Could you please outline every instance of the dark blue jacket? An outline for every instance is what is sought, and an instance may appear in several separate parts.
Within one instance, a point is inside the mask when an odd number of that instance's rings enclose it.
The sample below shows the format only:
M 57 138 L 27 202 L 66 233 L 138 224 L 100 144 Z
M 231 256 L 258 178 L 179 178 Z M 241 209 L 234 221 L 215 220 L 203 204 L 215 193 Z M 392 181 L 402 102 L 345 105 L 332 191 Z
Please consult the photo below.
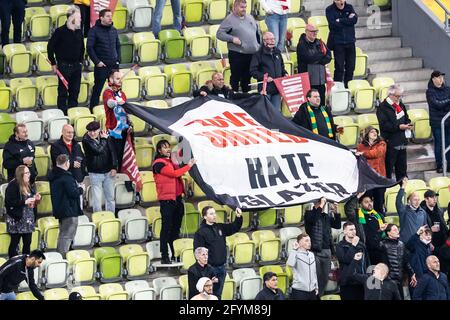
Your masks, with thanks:
M 109 66 L 113 66 L 120 61 L 120 44 L 118 34 L 116 29 L 112 26 L 105 26 L 101 24 L 100 20 L 97 20 L 95 27 L 91 28 L 88 34 L 87 47 L 87 51 L 90 58 L 96 66 L 100 61 Z
M 431 79 L 428 84 L 428 88 L 426 92 L 426 96 L 429 107 L 429 113 L 430 125 L 433 127 L 440 127 L 442 118 L 450 111 L 450 88 L 444 84 L 441 88 L 437 88 L 433 83 Z M 446 122 L 446 126 L 450 126 L 450 118 Z
M 406 247 L 410 254 L 410 263 L 415 272 L 416 278 L 419 279 L 428 269 L 426 265 L 426 261 L 427 257 L 431 255 L 432 251 L 429 244 L 427 245 L 421 241 L 419 235 L 415 234 L 410 237 L 409 241 L 407 242 Z
M 53 214 L 57 219 L 61 219 L 73 217 L 77 217 L 84 214 L 83 213 L 80 206 L 80 195 L 83 194 L 83 189 L 78 186 L 77 182 L 71 173 L 58 167 L 54 167 L 48 176 L 50 184 L 52 205 L 53 209 Z
M 438 279 L 431 271 L 427 271 L 419 281 L 414 291 L 413 300 L 450 300 L 450 291 L 447 276 L 443 273 L 441 271 Z
M 356 42 L 355 31 L 355 25 L 358 20 L 357 16 L 352 5 L 346 3 L 343 9 L 341 11 L 334 3 L 326 8 L 326 15 L 328 22 L 330 31 L 327 45 L 333 50 L 334 45 L 344 45 L 353 44 Z M 352 18 L 347 17 L 354 12 L 355 16 Z M 335 21 L 339 18 L 339 22 Z

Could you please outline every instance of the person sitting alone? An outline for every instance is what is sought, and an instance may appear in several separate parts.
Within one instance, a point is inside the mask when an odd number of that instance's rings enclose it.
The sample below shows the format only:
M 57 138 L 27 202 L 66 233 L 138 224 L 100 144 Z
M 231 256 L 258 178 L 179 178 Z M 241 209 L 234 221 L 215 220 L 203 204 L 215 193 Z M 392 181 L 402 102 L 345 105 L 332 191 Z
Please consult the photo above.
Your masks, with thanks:
M 218 300 L 218 298 L 214 295 L 213 294 L 213 284 L 212 280 L 207 277 L 203 277 L 198 280 L 196 287 L 199 292 L 200 293 L 195 296 L 190 300 Z

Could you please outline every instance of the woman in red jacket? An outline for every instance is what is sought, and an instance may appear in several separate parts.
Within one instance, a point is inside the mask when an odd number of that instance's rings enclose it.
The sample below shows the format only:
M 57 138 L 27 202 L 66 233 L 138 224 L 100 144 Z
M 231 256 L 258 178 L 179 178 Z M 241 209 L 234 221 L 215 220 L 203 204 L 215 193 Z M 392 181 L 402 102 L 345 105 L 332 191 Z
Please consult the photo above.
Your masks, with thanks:
M 356 155 L 363 155 L 367 160 L 370 166 L 381 176 L 386 177 L 385 161 L 386 151 L 387 146 L 385 141 L 379 136 L 379 131 L 374 127 L 370 126 L 365 129 L 363 139 L 361 143 L 357 145 L 357 150 Z M 384 211 L 384 198 L 385 188 L 376 188 L 368 191 L 369 196 L 373 197 L 374 201 L 374 209 L 379 213 Z
M 192 168 L 196 161 L 195 159 L 190 159 L 187 165 L 180 168 L 171 158 L 171 148 L 170 143 L 166 140 L 162 140 L 157 143 L 156 150 L 156 155 L 152 167 L 157 193 L 157 197 L 160 203 L 160 209 L 162 220 L 162 225 L 160 237 L 160 247 L 162 259 L 161 264 L 170 264 L 171 260 L 169 258 L 167 245 L 169 245 L 173 256 L 174 252 L 173 241 L 179 238 L 179 233 L 184 213 L 184 205 L 182 199 L 182 195 L 184 192 L 184 187 L 181 176 Z

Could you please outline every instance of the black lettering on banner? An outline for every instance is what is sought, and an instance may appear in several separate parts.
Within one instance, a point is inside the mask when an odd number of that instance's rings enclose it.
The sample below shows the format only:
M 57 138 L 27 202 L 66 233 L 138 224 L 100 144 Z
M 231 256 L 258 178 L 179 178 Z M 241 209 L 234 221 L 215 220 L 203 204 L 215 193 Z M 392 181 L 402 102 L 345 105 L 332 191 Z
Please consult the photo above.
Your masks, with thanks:
M 351 193 L 348 193 L 344 187 L 340 184 L 336 183 L 327 183 L 326 185 L 334 191 L 338 196 L 343 197 L 346 195 L 348 195 Z
M 261 200 L 248 195 L 243 195 L 245 196 L 240 195 L 239 197 L 238 195 L 238 199 L 241 204 L 243 203 L 248 205 L 251 206 L 267 206 L 267 204 Z
M 266 202 L 269 206 L 274 207 L 278 205 L 274 203 L 270 200 L 264 195 L 262 194 L 259 194 L 255 195 L 256 197 L 265 202 Z
M 284 154 L 286 155 L 281 155 L 281 158 L 286 160 L 287 162 L 292 175 L 296 180 L 300 180 L 300 176 L 299 175 L 295 164 L 294 161 L 295 154 Z
M 288 180 L 283 173 L 278 163 L 275 158 L 276 157 L 267 157 L 268 174 L 269 182 L 270 186 L 276 186 L 277 184 L 277 179 L 278 179 L 283 183 L 288 183 Z
M 316 187 L 320 189 L 324 192 L 329 193 L 334 193 L 334 192 L 328 189 L 320 182 L 314 182 L 316 183 L 312 183 L 311 185 Z
M 279 196 L 283 198 L 286 202 L 292 201 L 294 198 L 295 197 L 300 197 L 304 195 L 305 193 L 293 191 L 291 190 L 283 190 L 277 192 Z
M 299 157 L 303 172 L 304 172 L 307 178 L 312 179 L 316 179 L 319 177 L 317 176 L 313 176 L 310 171 L 310 167 L 314 167 L 314 164 L 307 161 L 306 157 L 310 157 L 310 154 L 308 153 L 298 153 L 297 156 Z
M 252 189 L 263 188 L 267 187 L 267 185 L 262 171 L 262 167 L 261 160 L 258 158 L 245 158 L 247 164 L 249 180 L 250 180 L 250 185 Z

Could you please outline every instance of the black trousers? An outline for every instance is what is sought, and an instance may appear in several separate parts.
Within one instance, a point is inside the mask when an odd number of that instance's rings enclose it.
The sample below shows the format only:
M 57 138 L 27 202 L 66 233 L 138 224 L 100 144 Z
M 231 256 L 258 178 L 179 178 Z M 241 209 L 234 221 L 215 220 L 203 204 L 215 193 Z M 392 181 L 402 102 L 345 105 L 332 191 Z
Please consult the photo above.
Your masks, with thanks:
M 11 238 L 10 247 L 9 245 L 8 254 L 9 258 L 18 255 L 18 248 L 20 241 L 21 237 L 23 241 L 23 245 L 22 254 L 29 254 L 30 252 L 30 248 L 32 240 L 32 233 L 25 233 L 21 234 L 15 233 L 14 234 L 10 234 Z
M 67 116 L 67 108 L 78 107 L 78 98 L 80 90 L 81 78 L 82 67 L 80 63 L 73 63 L 71 64 L 62 62 L 58 64 L 58 68 L 61 73 L 68 82 L 68 90 L 64 85 L 58 77 L 58 97 L 57 102 L 59 110 L 60 108 Z
M 160 209 L 162 220 L 162 224 L 160 236 L 160 247 L 162 258 L 169 258 L 168 251 L 168 244 L 173 256 L 174 254 L 173 241 L 179 238 L 179 236 L 182 220 L 184 213 L 184 204 L 180 195 L 176 200 L 160 200 Z
M 90 30 L 90 7 L 82 4 L 76 4 L 80 10 L 81 15 L 82 25 L 81 27 L 84 38 L 87 38 L 89 30 Z
M 364 287 L 361 285 L 341 285 L 340 288 L 340 295 L 342 300 L 364 300 Z
M 318 296 L 316 295 L 315 291 L 307 292 L 308 291 L 303 291 L 292 288 L 291 297 L 292 300 L 306 300 L 311 301 L 318 300 Z
M 385 162 L 387 178 L 391 178 L 395 170 L 395 176 L 397 182 L 404 178 L 407 174 L 407 153 L 406 149 L 398 150 L 388 144 L 387 149 Z
M 122 132 L 122 139 L 116 139 L 112 137 L 111 138 L 112 144 L 114 147 L 114 151 L 117 157 L 118 163 L 118 172 L 120 172 L 122 164 L 124 152 L 125 142 L 126 144 L 127 133 L 128 129 L 124 129 Z
M 93 108 L 99 104 L 99 98 L 104 85 L 106 80 L 107 80 L 108 76 L 112 69 L 119 69 L 119 64 L 112 64 L 108 65 L 107 63 L 106 67 L 99 67 L 95 66 L 94 71 L 94 84 L 91 96 L 90 103 L 90 108 L 92 112 Z
M 239 91 L 239 83 L 242 89 L 242 92 L 246 92 L 250 91 L 249 85 L 251 76 L 249 71 L 251 59 L 252 59 L 252 54 L 245 54 L 230 50 L 228 54 L 229 61 L 231 74 L 230 77 L 230 83 L 233 91 Z
M 14 43 L 21 43 L 22 37 L 22 24 L 24 20 L 25 14 L 25 7 L 26 1 L 20 0 L 0 0 L 0 9 L 1 31 L 1 40 L 2 46 L 9 44 L 9 34 L 11 22 L 11 16 L 12 18 L 14 32 L 13 39 Z
M 320 104 L 324 106 L 326 105 L 326 85 L 324 84 L 322 85 L 311 85 L 311 89 L 315 89 L 319 91 L 321 101 Z
M 384 212 L 384 202 L 385 188 L 375 188 L 377 189 L 373 189 L 366 192 L 366 195 L 368 195 L 371 197 L 373 197 L 374 203 L 374 209 L 379 213 Z
M 344 82 L 346 88 L 347 88 L 348 82 L 352 80 L 355 68 L 356 60 L 356 51 L 355 44 L 350 44 L 346 45 L 336 45 L 334 49 L 335 68 L 334 75 L 334 81 L 339 82 Z

